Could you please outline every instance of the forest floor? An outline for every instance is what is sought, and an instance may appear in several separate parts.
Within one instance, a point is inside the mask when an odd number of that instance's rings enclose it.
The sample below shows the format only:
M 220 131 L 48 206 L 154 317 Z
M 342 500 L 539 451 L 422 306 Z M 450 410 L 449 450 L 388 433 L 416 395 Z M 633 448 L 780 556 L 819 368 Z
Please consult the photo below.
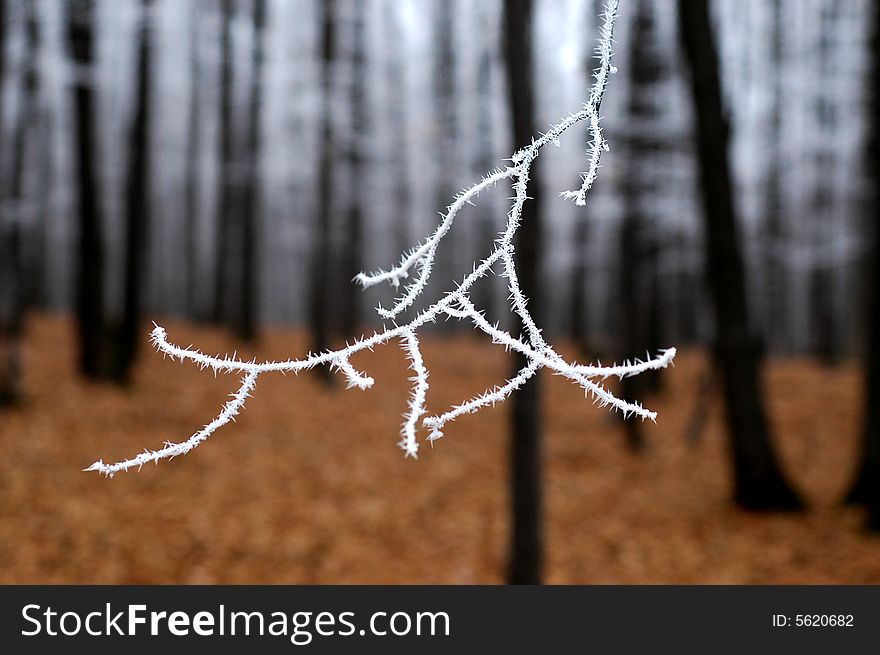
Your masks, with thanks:
M 134 381 L 127 389 L 84 383 L 75 375 L 73 328 L 65 318 L 41 316 L 30 320 L 25 353 L 26 405 L 0 416 L 0 583 L 501 583 L 504 578 L 507 528 L 505 405 L 459 419 L 432 448 L 424 444 L 418 461 L 406 460 L 397 445 L 400 416 L 408 393 L 406 363 L 400 349 L 391 345 L 355 359 L 377 382 L 369 392 L 325 387 L 314 375 L 264 376 L 240 418 L 187 456 L 110 479 L 80 471 L 100 457 L 109 462 L 185 437 L 212 418 L 236 381 L 162 358 L 145 347 Z M 860 376 L 856 364 L 827 369 L 807 360 L 773 361 L 766 372 L 771 413 L 786 471 L 811 505 L 806 514 L 749 514 L 730 504 L 729 470 L 718 398 L 712 400 L 702 441 L 688 445 L 684 432 L 706 364 L 702 353 L 681 352 L 660 394 L 643 400 L 660 414 L 656 425 L 643 425 L 648 448 L 641 456 L 628 452 L 619 420 L 585 400 L 580 389 L 558 377 L 544 376 L 547 578 L 550 583 L 880 583 L 880 539 L 861 533 L 862 512 L 838 504 L 855 467 L 860 409 Z M 432 374 L 428 408 L 441 409 L 503 379 L 509 365 L 505 352 L 474 335 L 425 337 L 424 353 Z M 236 344 L 221 332 L 171 321 L 168 338 L 212 352 L 231 352 Z M 304 350 L 304 334 L 271 329 L 249 356 L 276 357 Z

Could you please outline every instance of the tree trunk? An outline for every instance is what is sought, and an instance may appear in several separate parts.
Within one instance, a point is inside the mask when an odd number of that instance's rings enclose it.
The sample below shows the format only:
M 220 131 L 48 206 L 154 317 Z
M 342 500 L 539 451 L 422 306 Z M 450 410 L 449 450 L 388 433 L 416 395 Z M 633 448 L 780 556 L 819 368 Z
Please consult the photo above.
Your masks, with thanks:
M 575 231 L 573 240 L 574 254 L 574 262 L 572 268 L 571 289 L 571 338 L 582 354 L 591 359 L 591 348 L 589 342 L 588 323 L 589 319 L 587 285 L 587 263 L 589 239 L 589 216 L 584 212 L 579 212 L 575 219 Z
M 26 0 L 24 4 L 25 42 L 24 67 L 21 100 L 13 134 L 11 174 L 8 202 L 3 202 L 4 210 L 0 220 L 0 408 L 20 402 L 23 393 L 22 380 L 21 343 L 24 327 L 25 295 L 25 277 L 23 234 L 26 218 L 25 171 L 28 136 L 37 114 L 37 83 L 36 54 L 38 37 L 34 1 Z M 5 49 L 5 0 L 0 2 L 0 50 Z M 0 83 L 3 79 L 3 57 L 0 53 Z
M 877 222 L 877 215 L 880 208 L 880 111 L 880 9 L 874 6 L 871 48 L 873 66 L 870 93 L 870 115 L 872 119 L 867 146 L 867 167 L 871 182 L 873 197 L 872 211 L 875 219 L 872 223 L 874 246 L 872 270 L 870 277 L 870 298 L 869 339 L 866 366 L 866 404 L 863 431 L 860 469 L 846 498 L 847 502 L 863 504 L 868 508 L 868 527 L 874 531 L 880 531 L 880 227 Z
M 361 293 L 352 280 L 361 271 L 362 217 L 366 196 L 364 192 L 366 171 L 362 149 L 367 130 L 366 86 L 365 9 L 363 2 L 354 2 L 351 8 L 351 76 L 349 92 L 349 106 L 351 114 L 351 122 L 346 156 L 351 176 L 349 204 L 346 217 L 340 270 L 342 274 L 341 285 L 341 300 L 338 310 L 340 314 L 340 331 L 344 338 L 355 337 L 360 316 L 358 310 Z
M 783 219 L 782 187 L 783 155 L 781 142 L 782 132 L 782 104 L 784 100 L 782 84 L 783 70 L 783 39 L 782 0 L 772 0 L 772 45 L 771 49 L 772 95 L 767 144 L 770 159 L 766 178 L 765 199 L 764 242 L 762 246 L 764 257 L 764 289 L 765 339 L 769 342 L 771 352 L 779 353 L 784 350 L 785 335 L 790 334 L 786 324 L 787 315 L 786 304 L 788 300 L 785 287 L 785 272 L 782 255 L 782 247 L 785 237 Z
M 220 114 L 219 121 L 220 155 L 220 198 L 217 210 L 217 254 L 215 274 L 214 321 L 220 323 L 227 321 L 232 314 L 231 303 L 234 292 L 231 287 L 237 262 L 233 261 L 232 243 L 234 242 L 233 225 L 238 216 L 238 168 L 234 160 L 233 109 L 233 49 L 232 36 L 233 0 L 222 0 L 221 8 L 220 79 Z
M 644 330 L 644 323 L 640 305 L 643 263 L 641 257 L 639 230 L 643 223 L 639 218 L 635 209 L 635 175 L 633 170 L 629 170 L 624 181 L 624 215 L 620 233 L 620 283 L 619 292 L 621 351 L 629 357 L 636 353 L 641 354 L 645 347 Z M 635 416 L 623 417 L 627 446 L 631 452 L 638 453 L 644 450 L 645 444 L 641 428 L 641 419 Z M 623 400 L 632 403 L 640 398 L 644 385 L 639 376 L 627 376 L 620 381 L 620 394 Z
M 823 94 L 815 99 L 815 111 L 818 133 L 829 137 L 813 140 L 813 156 L 816 174 L 811 185 L 811 211 L 813 218 L 811 246 L 814 254 L 810 276 L 810 291 L 809 295 L 811 332 L 810 346 L 815 355 L 826 365 L 835 365 L 839 359 L 837 332 L 838 317 L 835 312 L 834 293 L 835 272 L 840 263 L 829 248 L 835 235 L 835 182 L 829 171 L 835 170 L 837 154 L 840 150 L 838 144 L 839 122 L 834 113 L 834 101 Z M 819 42 L 816 48 L 819 60 L 819 67 L 815 72 L 820 79 L 831 79 L 837 72 L 834 62 L 834 56 L 839 47 L 834 35 L 840 7 L 838 2 L 831 2 L 824 8 L 819 21 Z
M 454 200 L 458 172 L 456 166 L 456 79 L 456 55 L 454 39 L 454 2 L 434 2 L 433 41 L 435 48 L 432 75 L 434 114 L 436 137 L 433 142 L 436 180 L 434 205 L 436 212 L 445 214 L 447 208 Z M 456 232 L 451 232 L 438 249 L 435 257 L 434 270 L 428 292 L 429 297 L 438 297 L 446 289 L 449 282 L 458 276 Z M 443 321 L 437 324 L 439 329 L 447 329 L 455 323 Z
M 541 480 L 542 461 L 540 431 L 540 393 L 539 376 L 534 376 L 512 396 L 511 456 L 512 528 L 509 558 L 508 582 L 512 584 L 539 584 L 542 579 L 543 557 L 542 485 Z M 535 132 L 532 36 L 532 0 L 504 0 L 504 42 L 505 64 L 512 121 L 512 140 L 515 148 L 527 146 Z M 516 241 L 519 281 L 524 293 L 530 300 L 530 310 L 535 317 L 540 316 L 539 263 L 540 244 L 539 179 L 536 162 L 532 165 L 530 195 L 532 199 L 523 206 L 521 226 Z M 521 355 L 515 355 L 513 365 L 517 371 L 528 363 Z
M 197 2 L 192 4 L 191 15 L 189 54 L 190 80 L 186 153 L 186 182 L 184 207 L 186 287 L 186 308 L 192 318 L 206 319 L 203 302 L 199 298 L 200 260 L 198 247 L 199 199 L 199 181 L 201 132 L 199 128 L 201 121 L 201 94 L 202 68 L 200 56 L 200 8 Z
M 79 358 L 81 373 L 96 380 L 113 378 L 112 336 L 105 323 L 105 290 L 104 280 L 105 258 L 103 239 L 103 215 L 100 198 L 95 122 L 93 37 L 94 4 L 92 0 L 70 0 L 66 3 L 68 39 L 74 66 L 74 113 L 75 147 L 74 158 L 76 174 L 75 184 L 78 198 L 79 258 L 76 276 L 76 305 L 80 352 Z
M 322 17 L 321 34 L 321 122 L 317 217 L 312 252 L 310 300 L 310 320 L 313 352 L 320 352 L 329 349 L 331 334 L 330 310 L 332 306 L 327 292 L 331 269 L 331 228 L 333 193 L 333 162 L 334 136 L 332 92 L 335 48 L 335 0 L 326 0 L 320 4 Z M 330 380 L 326 367 L 320 367 L 325 380 Z
M 42 50 L 47 39 L 41 31 L 38 3 L 33 3 L 33 11 L 28 12 L 26 18 L 26 39 L 29 43 L 27 57 L 33 69 L 33 96 L 31 108 L 26 110 L 30 118 L 28 129 L 32 131 L 33 147 L 35 154 L 31 165 L 36 179 L 35 186 L 39 191 L 33 199 L 33 223 L 23 258 L 24 266 L 23 271 L 24 279 L 23 290 L 25 307 L 49 308 L 49 274 L 51 254 L 49 243 L 49 224 L 51 213 L 52 194 L 48 190 L 54 188 L 52 177 L 52 112 L 41 88 L 45 82 L 40 78 L 38 62 L 42 60 Z
M 846 499 L 848 503 L 865 505 L 868 509 L 868 521 L 867 526 L 870 530 L 880 532 L 880 335 L 880 275 L 880 228 L 875 227 L 870 323 L 868 354 L 866 365 L 866 402 L 863 432 L 860 469 Z
M 620 234 L 620 285 L 619 289 L 621 350 L 621 358 L 640 357 L 650 350 L 657 348 L 656 291 L 656 231 L 643 209 L 646 197 L 651 197 L 650 182 L 645 173 L 645 163 L 661 146 L 656 135 L 658 124 L 655 107 L 660 72 L 659 59 L 662 55 L 653 45 L 655 27 L 652 9 L 647 0 L 639 0 L 634 7 L 635 14 L 630 42 L 629 63 L 628 131 L 625 142 L 625 171 L 621 184 L 624 212 Z M 653 391 L 657 386 L 657 371 L 650 371 L 638 376 L 625 377 L 620 383 L 622 399 L 635 403 L 649 389 Z M 627 444 L 632 452 L 641 452 L 645 446 L 642 430 L 642 420 L 633 416 L 624 419 Z
M 678 0 L 679 28 L 684 54 L 691 71 L 690 87 L 694 107 L 700 190 L 706 228 L 706 257 L 708 283 L 713 299 L 717 341 L 715 351 L 725 397 L 733 464 L 735 499 L 744 508 L 759 510 L 788 510 L 801 507 L 801 502 L 784 477 L 772 446 L 761 393 L 759 372 L 761 355 L 760 342 L 749 331 L 743 265 L 738 241 L 736 213 L 728 161 L 728 122 L 722 103 L 717 52 L 712 30 L 707 0 Z
M 410 122 L 406 71 L 408 65 L 406 60 L 403 23 L 396 0 L 386 0 L 383 4 L 383 22 L 386 29 L 385 60 L 385 73 L 388 80 L 389 107 L 393 126 L 390 132 L 390 142 L 387 149 L 390 154 L 389 173 L 392 187 L 391 194 L 393 241 L 395 253 L 403 253 L 412 246 L 410 232 L 412 203 L 409 176 L 411 158 L 409 152 L 411 146 L 408 137 L 408 127 Z
M 0 408 L 15 405 L 21 401 L 23 392 L 22 381 L 21 343 L 23 331 L 23 314 L 21 284 L 21 228 L 10 220 L 4 220 L 0 232 Z
M 126 203 L 127 225 L 124 304 L 117 378 L 126 379 L 135 360 L 138 347 L 144 336 L 139 328 L 142 310 L 143 286 L 146 276 L 147 250 L 150 210 L 150 175 L 149 146 L 151 63 L 152 0 L 142 0 L 141 32 L 137 64 L 137 85 L 129 143 L 129 159 L 126 188 Z
M 495 154 L 493 146 L 492 79 L 493 54 L 497 45 L 487 38 L 481 46 L 477 75 L 476 117 L 477 123 L 477 143 L 475 165 L 478 175 L 484 175 L 491 171 L 495 163 Z M 497 208 L 488 195 L 475 206 L 476 242 L 477 248 L 471 252 L 479 253 L 490 247 L 499 234 L 496 219 Z M 496 281 L 494 277 L 490 277 L 477 283 L 472 294 L 476 305 L 484 311 L 487 316 L 493 316 L 495 312 Z M 490 11 L 484 3 L 478 3 L 479 9 L 477 28 L 480 32 L 488 31 Z
M 264 46 L 264 32 L 266 8 L 265 0 L 254 0 L 253 9 L 253 23 L 254 37 L 250 95 L 249 122 L 247 140 L 247 177 L 243 190 L 241 221 L 240 268 L 240 277 L 241 305 L 233 320 L 236 333 L 242 340 L 251 341 L 257 337 L 258 287 L 259 276 L 257 266 L 258 203 L 260 143 L 260 116 L 262 101 Z

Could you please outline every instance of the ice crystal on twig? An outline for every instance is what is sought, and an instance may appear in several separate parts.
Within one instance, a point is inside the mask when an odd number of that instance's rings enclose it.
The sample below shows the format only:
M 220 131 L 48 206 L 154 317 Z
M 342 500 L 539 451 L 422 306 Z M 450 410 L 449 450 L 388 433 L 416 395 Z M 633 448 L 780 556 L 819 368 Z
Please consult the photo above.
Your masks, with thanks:
M 191 347 L 182 348 L 169 342 L 165 330 L 157 324 L 150 336 L 158 350 L 173 359 L 187 360 L 217 373 L 242 373 L 241 385 L 224 406 L 218 416 L 184 442 L 167 444 L 157 451 L 148 450 L 128 460 L 110 464 L 98 461 L 86 469 L 109 475 L 189 452 L 237 415 L 252 392 L 259 375 L 272 372 L 297 372 L 323 365 L 342 373 L 351 387 L 366 389 L 373 385 L 373 379 L 352 366 L 350 359 L 354 354 L 399 339 L 409 359 L 413 374 L 413 388 L 403 423 L 400 445 L 408 456 L 417 457 L 419 422 L 429 430 L 429 443 L 441 438 L 446 424 L 460 416 L 501 402 L 544 367 L 578 384 L 594 402 L 640 418 L 655 420 L 656 414 L 635 403 L 620 399 L 600 383 L 607 378 L 628 376 L 669 366 L 675 355 L 675 349 L 664 350 L 655 357 L 612 366 L 584 365 L 565 361 L 543 337 L 527 307 L 528 302 L 519 285 L 515 262 L 514 237 L 521 222 L 522 208 L 526 201 L 531 165 L 544 146 L 558 143 L 562 134 L 581 121 L 587 121 L 591 138 L 588 150 L 588 165 L 579 190 L 561 194 L 582 206 L 597 174 L 601 153 L 608 148 L 601 131 L 598 112 L 610 74 L 615 71 L 611 64 L 614 22 L 619 1 L 610 0 L 605 7 L 597 52 L 599 61 L 589 99 L 581 111 L 571 114 L 510 157 L 511 166 L 497 169 L 472 186 L 459 193 L 432 234 L 401 258 L 400 263 L 389 270 L 359 274 L 355 280 L 365 288 L 385 282 L 402 291 L 391 307 L 376 309 L 383 319 L 395 319 L 413 304 L 426 288 L 439 245 L 452 228 L 457 213 L 486 189 L 508 179 L 515 193 L 505 228 L 488 256 L 450 292 L 406 322 L 353 342 L 344 348 L 281 361 L 248 362 L 232 357 L 209 356 Z M 525 355 L 527 363 L 514 377 L 438 415 L 427 416 L 428 370 L 421 353 L 417 330 L 440 317 L 469 321 L 495 343 Z M 510 293 L 512 311 L 518 315 L 524 327 L 524 338 L 518 338 L 490 323 L 470 299 L 470 289 L 481 278 L 492 273 L 494 265 L 500 265 Z

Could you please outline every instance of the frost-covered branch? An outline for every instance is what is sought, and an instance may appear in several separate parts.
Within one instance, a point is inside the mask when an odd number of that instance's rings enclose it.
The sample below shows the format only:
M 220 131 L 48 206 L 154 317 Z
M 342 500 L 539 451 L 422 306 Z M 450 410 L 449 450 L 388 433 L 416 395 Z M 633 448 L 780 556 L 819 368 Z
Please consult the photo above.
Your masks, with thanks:
M 557 143 L 564 132 L 581 121 L 587 121 L 592 140 L 588 153 L 588 165 L 580 191 L 563 193 L 582 205 L 597 173 L 601 152 L 606 148 L 599 124 L 598 111 L 612 68 L 612 36 L 618 1 L 609 0 L 604 12 L 598 48 L 599 63 L 588 101 L 579 112 L 571 114 L 510 157 L 511 166 L 496 170 L 459 194 L 448 208 L 436 230 L 402 258 L 398 265 L 386 271 L 358 275 L 356 281 L 366 288 L 386 281 L 396 288 L 407 279 L 402 294 L 389 309 L 378 307 L 379 316 L 391 320 L 413 305 L 427 287 L 438 247 L 452 228 L 457 214 L 484 190 L 504 180 L 510 180 L 514 194 L 506 226 L 488 255 L 454 288 L 436 302 L 419 311 L 411 320 L 358 340 L 340 349 L 279 361 L 244 361 L 234 356 L 210 356 L 190 347 L 182 348 L 168 341 L 166 331 L 157 325 L 150 335 L 156 348 L 170 358 L 190 362 L 216 373 L 243 373 L 242 384 L 216 418 L 185 442 L 172 444 L 111 465 L 99 460 L 87 469 L 108 475 L 188 452 L 237 415 L 253 389 L 259 375 L 272 372 L 295 373 L 323 365 L 344 375 L 349 387 L 370 388 L 375 380 L 351 365 L 351 356 L 399 338 L 409 359 L 413 385 L 399 444 L 408 456 L 417 457 L 419 422 L 431 431 L 428 437 L 430 443 L 443 436 L 442 427 L 460 416 L 503 401 L 543 367 L 578 384 L 597 403 L 643 419 L 656 420 L 656 414 L 635 403 L 618 398 L 600 383 L 608 377 L 624 377 L 668 366 L 676 354 L 674 348 L 663 351 L 656 357 L 612 366 L 586 365 L 568 362 L 547 343 L 529 311 L 528 300 L 520 288 L 515 261 L 514 238 L 519 227 L 524 203 L 528 201 L 528 188 L 531 165 L 544 146 Z M 443 317 L 468 320 L 495 343 L 525 356 L 527 363 L 513 378 L 439 415 L 427 416 L 428 372 L 416 334 L 421 327 Z M 491 273 L 497 263 L 502 267 L 501 275 L 506 277 L 513 311 L 521 319 L 525 336 L 518 338 L 490 323 L 470 299 L 469 292 L 476 282 Z
M 162 459 L 170 459 L 188 452 L 205 440 L 216 430 L 234 419 L 244 405 L 254 387 L 258 374 L 257 372 L 249 372 L 243 379 L 241 385 L 237 391 L 231 395 L 231 400 L 225 403 L 219 415 L 184 442 L 176 443 L 167 442 L 163 448 L 155 451 L 146 450 L 142 453 L 130 459 L 112 464 L 106 464 L 100 460 L 88 467 L 85 471 L 96 471 L 111 476 L 118 472 L 127 470 L 134 467 L 140 468 L 145 464 L 151 462 L 157 462 Z
M 600 124 L 599 110 L 610 75 L 616 72 L 616 68 L 611 63 L 612 56 L 614 16 L 616 12 L 618 2 L 610 2 L 605 6 L 597 51 L 600 63 L 594 75 L 595 81 L 585 108 L 588 113 L 589 127 L 592 139 L 588 148 L 588 170 L 582 174 L 582 185 L 578 191 L 565 191 L 561 195 L 568 199 L 573 199 L 578 206 L 584 206 L 586 202 L 586 196 L 597 177 L 601 153 L 608 150 L 608 145 L 603 136 Z
M 425 367 L 415 330 L 405 330 L 403 336 L 403 347 L 410 361 L 410 367 L 415 374 L 411 379 L 414 384 L 405 421 L 402 430 L 403 439 L 399 444 L 405 451 L 407 456 L 417 457 L 418 447 L 416 432 L 419 419 L 426 413 L 425 405 L 428 388 L 428 372 Z
M 372 274 L 360 273 L 354 279 L 365 288 L 384 282 L 389 282 L 396 288 L 400 285 L 400 281 L 409 277 L 409 271 L 417 264 L 420 268 L 419 273 L 411 284 L 407 286 L 404 293 L 390 310 L 378 306 L 377 311 L 381 317 L 389 319 L 394 318 L 401 312 L 409 308 L 424 289 L 430 276 L 437 249 L 441 241 L 449 231 L 458 212 L 471 202 L 480 192 L 502 180 L 510 178 L 516 174 L 517 168 L 498 169 L 478 183 L 459 194 L 448 208 L 441 222 L 435 230 L 425 241 L 403 256 L 400 264 L 388 271 L 380 271 Z

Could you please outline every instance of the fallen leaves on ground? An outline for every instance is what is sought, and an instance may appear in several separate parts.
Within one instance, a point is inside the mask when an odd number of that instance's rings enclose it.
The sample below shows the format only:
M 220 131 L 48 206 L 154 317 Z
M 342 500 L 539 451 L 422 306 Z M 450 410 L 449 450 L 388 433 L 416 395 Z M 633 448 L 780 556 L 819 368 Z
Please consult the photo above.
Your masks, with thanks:
M 503 405 L 457 420 L 431 449 L 424 441 L 419 460 L 405 460 L 396 444 L 410 376 L 401 350 L 391 345 L 358 356 L 354 362 L 377 380 L 368 392 L 325 386 L 316 374 L 263 376 L 241 417 L 187 456 L 108 479 L 80 471 L 98 458 L 111 461 L 184 438 L 213 417 L 237 381 L 151 354 L 145 344 L 133 382 L 126 388 L 84 382 L 75 373 L 73 325 L 63 317 L 40 316 L 30 320 L 25 353 L 27 401 L 22 408 L 0 414 L 0 583 L 501 583 L 504 579 L 508 522 L 506 428 L 509 408 Z M 731 505 L 727 451 L 716 393 L 702 440 L 690 446 L 683 435 L 706 363 L 700 352 L 683 352 L 665 376 L 663 391 L 643 402 L 660 413 L 657 424 L 644 424 L 648 448 L 641 456 L 628 452 L 619 419 L 585 401 L 580 389 L 559 378 L 544 374 L 547 581 L 553 583 L 880 583 L 880 540 L 861 532 L 862 511 L 838 505 L 856 464 L 860 410 L 860 373 L 855 364 L 828 369 L 806 360 L 772 361 L 765 383 L 778 446 L 789 475 L 811 505 L 806 514 L 749 514 Z M 510 366 L 506 354 L 477 335 L 424 337 L 424 354 L 432 375 L 429 408 L 440 410 L 503 380 Z M 168 326 L 170 339 L 217 354 L 242 348 L 220 331 L 173 321 Z M 307 340 L 302 332 L 272 328 L 246 356 L 278 358 L 305 351 Z

